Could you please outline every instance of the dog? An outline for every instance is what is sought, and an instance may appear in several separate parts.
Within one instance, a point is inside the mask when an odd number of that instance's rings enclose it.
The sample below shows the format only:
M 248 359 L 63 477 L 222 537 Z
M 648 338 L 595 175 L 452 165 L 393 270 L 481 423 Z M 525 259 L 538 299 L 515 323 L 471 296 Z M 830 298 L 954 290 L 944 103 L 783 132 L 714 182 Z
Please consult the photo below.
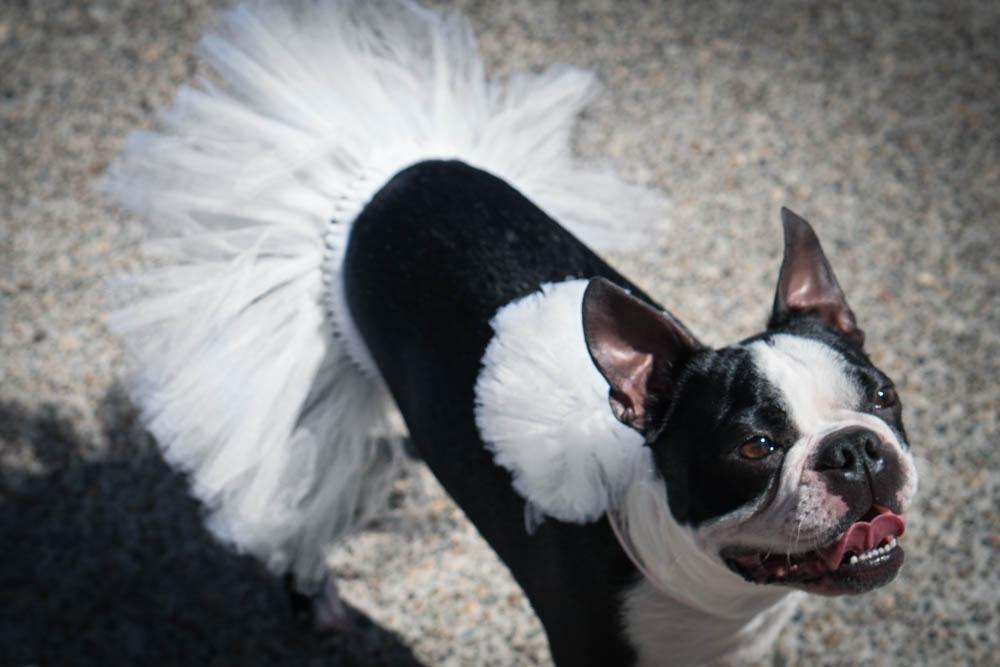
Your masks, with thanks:
M 110 317 L 133 356 L 132 396 L 168 461 L 187 473 L 214 534 L 294 581 L 297 602 L 320 628 L 342 627 L 343 609 L 323 561 L 328 548 L 376 515 L 410 444 L 508 567 L 545 628 L 557 665 L 727 664 L 761 657 L 792 614 L 800 594 L 860 594 L 892 581 L 903 563 L 904 514 L 916 491 L 917 477 L 893 383 L 864 353 L 864 336 L 810 224 L 783 208 L 785 250 L 767 329 L 730 346 L 711 350 L 656 300 L 606 263 L 594 250 L 632 237 L 657 209 L 657 196 L 572 159 L 569 143 L 572 120 L 593 94 L 593 75 L 565 67 L 499 81 L 485 79 L 469 26 L 457 15 L 439 15 L 407 3 L 331 2 L 249 5 L 232 11 L 201 48 L 222 83 L 184 89 L 162 132 L 136 135 L 108 172 L 106 192 L 150 221 L 149 248 L 161 263 L 137 279 L 142 293 Z

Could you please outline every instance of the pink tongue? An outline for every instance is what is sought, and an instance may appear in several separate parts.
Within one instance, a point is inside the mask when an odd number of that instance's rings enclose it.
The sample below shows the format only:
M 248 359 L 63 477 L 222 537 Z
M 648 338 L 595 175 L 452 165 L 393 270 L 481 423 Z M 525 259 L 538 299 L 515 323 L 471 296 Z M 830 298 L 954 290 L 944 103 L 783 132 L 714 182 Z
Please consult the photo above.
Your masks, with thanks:
M 871 550 L 880 544 L 887 538 L 901 536 L 905 530 L 905 521 L 903 517 L 895 514 L 886 508 L 875 506 L 879 514 L 871 522 L 859 521 L 850 526 L 835 543 L 817 551 L 831 572 L 840 567 L 845 552 L 852 551 L 858 554 Z

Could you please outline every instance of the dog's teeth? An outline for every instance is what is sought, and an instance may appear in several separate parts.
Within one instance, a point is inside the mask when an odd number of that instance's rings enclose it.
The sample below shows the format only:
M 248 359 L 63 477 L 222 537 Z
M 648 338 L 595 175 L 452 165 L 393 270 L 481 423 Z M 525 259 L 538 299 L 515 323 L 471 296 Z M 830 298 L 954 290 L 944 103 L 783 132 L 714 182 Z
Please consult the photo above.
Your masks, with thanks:
M 850 560 L 850 564 L 857 564 L 859 560 L 858 556 L 854 555 L 853 555 Z

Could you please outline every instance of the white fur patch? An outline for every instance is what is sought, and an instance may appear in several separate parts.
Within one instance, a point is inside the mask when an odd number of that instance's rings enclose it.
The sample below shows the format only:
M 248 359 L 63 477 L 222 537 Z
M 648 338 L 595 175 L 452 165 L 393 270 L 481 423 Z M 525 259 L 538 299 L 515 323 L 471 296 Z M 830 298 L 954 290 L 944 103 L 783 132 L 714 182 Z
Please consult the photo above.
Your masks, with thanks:
M 790 416 L 800 432 L 806 434 L 818 432 L 828 426 L 835 414 L 848 410 L 856 410 L 861 401 L 860 390 L 846 372 L 846 362 L 840 354 L 828 346 L 815 340 L 789 335 L 776 335 L 768 341 L 757 341 L 749 346 L 758 368 L 769 381 L 782 392 Z
M 804 594 L 799 592 L 784 592 L 775 600 L 761 599 L 762 606 L 758 612 L 735 617 L 720 617 L 691 608 L 660 592 L 646 580 L 642 580 L 628 591 L 624 599 L 624 618 L 626 635 L 638 654 L 638 667 L 657 667 L 665 664 L 681 666 L 704 665 L 741 665 L 762 659 L 794 612 Z
M 744 580 L 724 563 L 715 545 L 706 542 L 699 530 L 677 523 L 669 507 L 666 485 L 661 478 L 633 482 L 623 496 L 621 504 L 611 516 L 627 548 L 638 562 L 649 580 L 655 587 L 675 600 L 706 614 L 722 618 L 740 618 L 755 614 L 772 604 L 786 592 L 779 589 L 764 588 Z
M 719 555 L 719 548 L 697 530 L 678 524 L 669 509 L 665 484 L 659 479 L 634 482 L 629 488 L 620 507 L 609 515 L 625 546 L 646 577 L 625 593 L 623 610 L 626 635 L 639 654 L 639 665 L 659 665 L 667 655 L 671 664 L 692 665 L 740 662 L 757 658 L 767 649 L 793 611 L 799 595 L 786 588 L 761 586 L 747 582 L 727 567 Z
M 591 361 L 583 335 L 581 307 L 587 280 L 570 280 L 541 286 L 541 290 L 501 308 L 491 322 L 495 335 L 484 354 L 481 372 L 476 385 L 476 421 L 484 442 L 494 455 L 495 461 L 512 472 L 514 489 L 543 513 L 564 521 L 581 523 L 597 520 L 634 479 L 650 475 L 654 464 L 641 436 L 615 419 L 608 403 L 609 385 Z

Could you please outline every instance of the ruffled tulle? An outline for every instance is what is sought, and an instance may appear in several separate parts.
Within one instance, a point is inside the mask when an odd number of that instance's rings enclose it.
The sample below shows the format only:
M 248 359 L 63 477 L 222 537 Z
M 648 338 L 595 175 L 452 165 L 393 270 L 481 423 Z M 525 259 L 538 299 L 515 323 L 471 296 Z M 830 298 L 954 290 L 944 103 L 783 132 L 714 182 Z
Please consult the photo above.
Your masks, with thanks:
M 150 270 L 128 280 L 124 306 L 111 315 L 111 328 L 125 340 L 133 366 L 131 394 L 169 462 L 189 473 L 192 490 L 209 508 L 209 526 L 217 536 L 264 560 L 275 571 L 293 571 L 301 581 L 319 581 L 326 548 L 377 511 L 401 459 L 402 428 L 391 399 L 342 305 L 340 263 L 353 219 L 382 184 L 402 167 L 427 158 L 458 158 L 506 179 L 586 242 L 601 249 L 636 239 L 634 231 L 660 214 L 660 201 L 645 190 L 624 184 L 607 169 L 578 165 L 571 154 L 573 120 L 598 89 L 591 73 L 563 66 L 492 82 L 485 77 L 473 33 L 460 15 L 438 15 L 406 2 L 295 2 L 249 4 L 227 13 L 217 31 L 204 38 L 199 51 L 214 75 L 182 90 L 156 132 L 135 132 L 107 175 L 104 188 L 116 201 L 145 219 Z

